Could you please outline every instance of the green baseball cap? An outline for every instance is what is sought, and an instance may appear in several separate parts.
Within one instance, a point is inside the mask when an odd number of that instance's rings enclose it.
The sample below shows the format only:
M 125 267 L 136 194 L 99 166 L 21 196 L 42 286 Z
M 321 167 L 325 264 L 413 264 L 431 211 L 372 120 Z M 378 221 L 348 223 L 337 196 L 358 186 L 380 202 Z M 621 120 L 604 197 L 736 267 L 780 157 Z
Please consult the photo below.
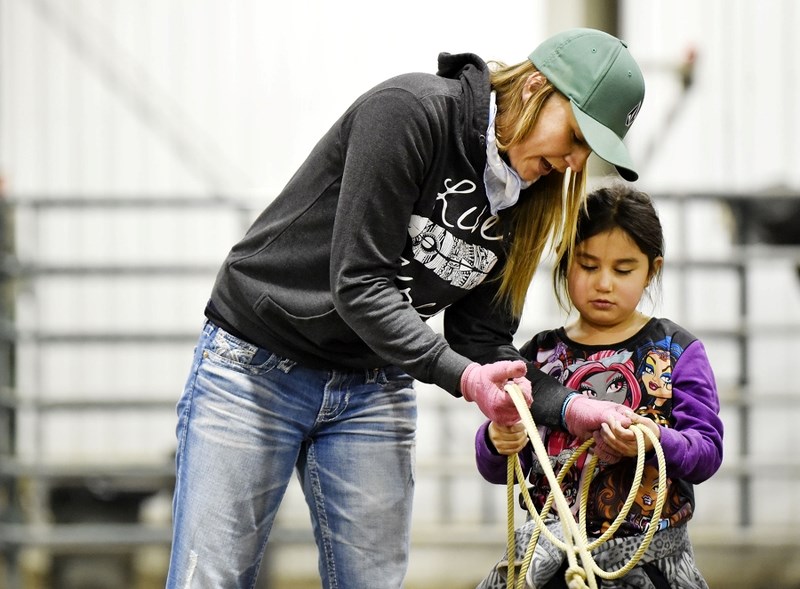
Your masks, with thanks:
M 640 110 L 644 96 L 644 81 L 641 71 L 624 42 L 605 32 L 588 28 L 576 28 L 564 31 L 544 41 L 530 54 L 529 59 L 556 88 L 569 99 L 580 129 L 593 152 L 616 168 L 620 175 L 628 181 L 638 180 L 638 176 L 623 139 Z

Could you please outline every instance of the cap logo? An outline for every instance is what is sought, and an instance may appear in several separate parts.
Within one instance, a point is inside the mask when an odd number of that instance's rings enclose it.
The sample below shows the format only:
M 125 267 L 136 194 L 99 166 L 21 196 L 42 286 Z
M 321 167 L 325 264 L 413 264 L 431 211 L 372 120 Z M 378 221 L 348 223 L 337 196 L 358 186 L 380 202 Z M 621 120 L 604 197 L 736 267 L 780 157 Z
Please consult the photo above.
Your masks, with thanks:
M 640 102 L 627 114 L 625 124 L 628 128 L 634 121 L 640 109 L 642 103 Z

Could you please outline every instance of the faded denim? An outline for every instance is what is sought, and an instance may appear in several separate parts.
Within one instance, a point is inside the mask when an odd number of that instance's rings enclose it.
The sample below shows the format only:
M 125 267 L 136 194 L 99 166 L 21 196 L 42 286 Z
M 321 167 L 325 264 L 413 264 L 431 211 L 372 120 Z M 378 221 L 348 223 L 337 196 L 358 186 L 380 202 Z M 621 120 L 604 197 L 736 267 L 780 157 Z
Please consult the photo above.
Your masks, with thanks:
M 389 368 L 358 371 L 314 371 L 243 341 L 207 321 L 196 348 L 191 372 L 177 407 L 176 487 L 173 502 L 173 540 L 167 589 L 252 589 L 275 517 L 294 469 L 297 473 L 309 508 L 319 555 L 319 570 L 324 589 L 399 589 L 406 574 L 414 480 L 414 462 L 417 410 L 412 378 L 399 370 Z

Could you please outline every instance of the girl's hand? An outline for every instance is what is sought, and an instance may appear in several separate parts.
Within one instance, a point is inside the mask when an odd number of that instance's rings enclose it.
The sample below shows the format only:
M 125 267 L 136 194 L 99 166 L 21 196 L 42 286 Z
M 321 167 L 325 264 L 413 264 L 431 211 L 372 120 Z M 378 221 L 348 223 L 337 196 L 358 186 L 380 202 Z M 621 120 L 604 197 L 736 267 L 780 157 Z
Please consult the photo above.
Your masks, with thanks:
M 616 454 L 622 457 L 637 457 L 638 451 L 635 434 L 628 427 L 624 427 L 618 423 L 603 423 L 600 428 L 594 435 L 597 446 L 610 455 Z M 660 439 L 660 427 L 653 421 L 646 417 L 631 413 L 630 418 L 631 424 L 640 424 L 649 429 Z M 644 436 L 644 443 L 645 451 L 649 452 L 654 448 L 649 436 Z
M 528 436 L 523 424 L 521 421 L 509 426 L 503 426 L 491 421 L 488 427 L 488 435 L 495 448 L 499 454 L 508 456 L 518 453 L 525 447 L 528 442 Z

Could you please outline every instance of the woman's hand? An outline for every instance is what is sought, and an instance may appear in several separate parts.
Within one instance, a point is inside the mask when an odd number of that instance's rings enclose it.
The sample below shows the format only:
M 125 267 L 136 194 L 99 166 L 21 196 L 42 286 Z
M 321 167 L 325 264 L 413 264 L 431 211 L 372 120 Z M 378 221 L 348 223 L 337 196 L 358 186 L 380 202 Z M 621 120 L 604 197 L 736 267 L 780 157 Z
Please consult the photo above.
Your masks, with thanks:
M 492 421 L 505 425 L 511 425 L 520 420 L 520 415 L 511 397 L 505 390 L 505 386 L 510 382 L 516 383 L 521 389 L 526 405 L 530 407 L 532 400 L 530 383 L 525 377 L 528 370 L 524 361 L 498 361 L 487 365 L 475 363 L 468 365 L 461 378 L 460 385 L 460 390 L 465 400 L 476 403 L 484 415 Z
M 568 432 L 582 440 L 588 439 L 604 425 L 608 428 L 612 427 L 616 430 L 622 431 L 630 425 L 634 413 L 627 407 L 617 403 L 591 398 L 581 395 L 577 395 L 569 400 L 565 414 L 565 421 Z

